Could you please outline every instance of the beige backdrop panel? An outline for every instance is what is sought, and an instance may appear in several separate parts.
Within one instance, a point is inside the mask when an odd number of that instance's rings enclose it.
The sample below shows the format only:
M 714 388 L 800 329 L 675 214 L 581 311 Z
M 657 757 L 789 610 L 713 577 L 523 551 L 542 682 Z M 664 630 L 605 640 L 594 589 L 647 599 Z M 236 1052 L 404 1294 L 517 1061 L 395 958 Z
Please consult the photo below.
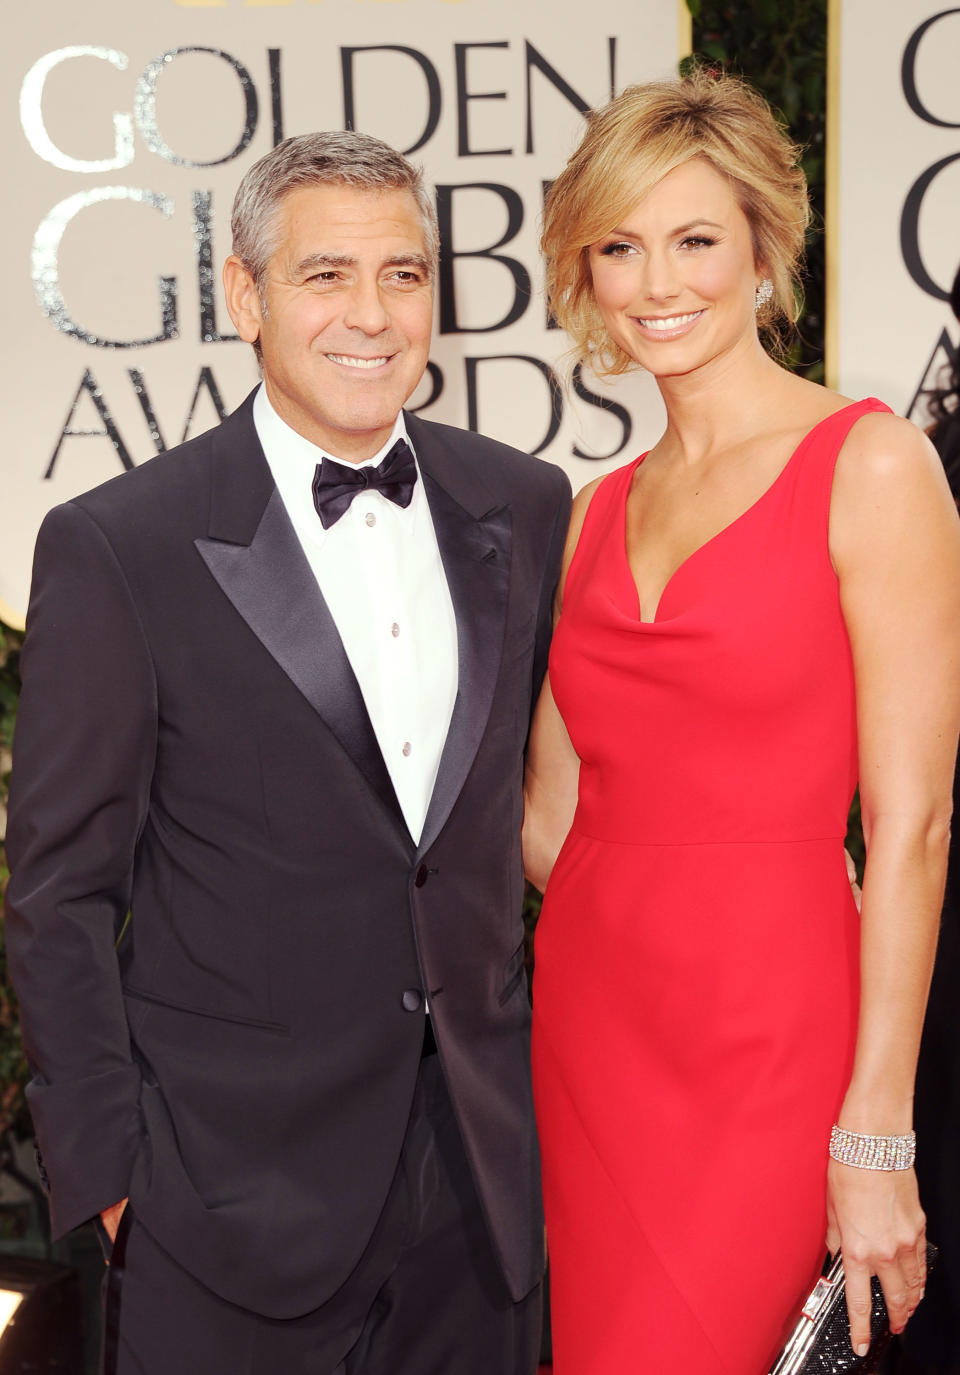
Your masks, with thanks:
M 901 413 L 927 423 L 921 388 L 931 385 L 957 340 L 957 327 L 945 299 L 960 260 L 960 8 L 916 0 L 877 5 L 876 0 L 831 0 L 831 150 L 832 197 L 828 206 L 830 278 L 830 341 L 828 364 L 830 380 L 851 397 L 875 394 Z
M 438 315 L 432 374 L 412 400 L 431 418 L 476 427 L 565 466 L 576 485 L 632 456 L 657 435 L 662 414 L 655 389 L 639 378 L 616 384 L 618 411 L 599 408 L 602 386 L 586 378 L 586 396 L 551 392 L 551 370 L 566 347 L 560 332 L 546 328 L 536 244 L 543 183 L 558 172 L 583 127 L 578 105 L 597 105 L 628 82 L 674 74 L 685 30 L 683 1 L 557 0 L 196 0 L 55 0 L 29 5 L 10 6 L 0 67 L 7 103 L 7 211 L 2 228 L 8 284 L 4 369 L 8 390 L 4 459 L 0 474 L 0 616 L 19 624 L 26 604 L 32 548 L 42 515 L 53 505 L 204 429 L 237 405 L 257 380 L 253 354 L 231 335 L 220 293 L 218 270 L 229 248 L 229 208 L 239 176 L 281 136 L 344 124 L 351 105 L 356 127 L 384 138 L 422 160 L 448 211 L 454 254 Z

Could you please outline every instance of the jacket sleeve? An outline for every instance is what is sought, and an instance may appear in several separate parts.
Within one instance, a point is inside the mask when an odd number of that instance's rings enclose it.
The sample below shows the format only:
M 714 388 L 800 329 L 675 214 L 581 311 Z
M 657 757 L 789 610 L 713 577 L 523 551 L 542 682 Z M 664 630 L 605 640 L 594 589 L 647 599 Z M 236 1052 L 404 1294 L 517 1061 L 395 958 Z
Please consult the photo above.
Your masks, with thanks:
M 129 912 L 134 856 L 147 811 L 157 740 L 157 692 L 151 657 L 130 589 L 104 533 L 82 507 L 70 504 L 54 509 L 45 520 L 38 539 L 22 664 L 23 685 L 15 736 L 7 840 L 11 876 L 6 897 L 6 935 L 9 965 L 20 1005 L 25 1050 L 34 1074 L 27 1095 L 49 1181 L 53 1236 L 59 1236 L 125 1196 L 140 1138 L 139 1071 L 132 1058 L 115 947 Z

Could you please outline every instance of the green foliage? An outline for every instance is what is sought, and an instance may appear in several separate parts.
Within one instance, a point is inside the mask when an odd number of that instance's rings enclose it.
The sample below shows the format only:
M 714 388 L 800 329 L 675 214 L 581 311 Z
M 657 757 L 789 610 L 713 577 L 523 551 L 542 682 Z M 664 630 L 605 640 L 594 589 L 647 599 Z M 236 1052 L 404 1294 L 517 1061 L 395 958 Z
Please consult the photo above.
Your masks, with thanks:
M 5 800 L 9 776 L 9 756 L 20 685 L 19 674 L 19 653 L 22 637 L 19 633 L 8 628 L 0 622 L 0 752 L 0 800 Z
M 21 1048 L 17 1004 L 8 978 L 3 931 L 3 919 L 0 915 L 0 1134 L 9 1127 L 24 1134 L 30 1128 L 23 1092 L 28 1076 Z M 0 623 L 0 904 L 3 897 L 8 876 L 3 845 L 6 821 L 6 804 L 11 758 L 11 750 L 20 682 L 18 670 L 21 635 Z
M 826 90 L 827 0 L 754 0 L 749 6 L 729 0 L 686 0 L 693 20 L 693 58 L 680 65 L 683 72 L 690 61 L 709 64 L 743 77 L 759 90 L 782 118 L 791 137 L 803 148 L 802 165 L 808 182 L 814 216 L 806 247 L 805 301 L 796 339 L 787 347 L 787 365 L 814 381 L 823 381 L 825 294 L 825 248 L 823 230 L 826 187 Z

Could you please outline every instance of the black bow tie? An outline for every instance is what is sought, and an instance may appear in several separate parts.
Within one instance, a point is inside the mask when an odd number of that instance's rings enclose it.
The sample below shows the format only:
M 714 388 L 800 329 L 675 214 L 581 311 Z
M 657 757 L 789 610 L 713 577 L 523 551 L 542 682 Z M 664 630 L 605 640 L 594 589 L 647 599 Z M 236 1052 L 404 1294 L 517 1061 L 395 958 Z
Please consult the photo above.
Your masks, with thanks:
M 399 438 L 379 465 L 358 467 L 339 463 L 325 456 L 317 467 L 312 484 L 313 502 L 324 529 L 329 529 L 348 509 L 355 496 L 365 490 L 375 490 L 404 509 L 411 503 L 417 473 L 414 457 L 405 439 Z

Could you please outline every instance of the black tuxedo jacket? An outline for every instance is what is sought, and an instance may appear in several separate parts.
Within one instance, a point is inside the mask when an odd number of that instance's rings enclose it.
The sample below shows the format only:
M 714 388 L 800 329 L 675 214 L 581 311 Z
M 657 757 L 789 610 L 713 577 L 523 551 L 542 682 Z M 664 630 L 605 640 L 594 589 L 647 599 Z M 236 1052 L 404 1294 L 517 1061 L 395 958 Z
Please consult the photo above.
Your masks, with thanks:
M 55 1233 L 63 1233 L 128 1194 L 142 1223 L 175 1258 L 226 1299 L 277 1318 L 311 1311 L 342 1284 L 370 1237 L 395 1170 L 416 1078 L 427 993 L 446 1077 L 504 1275 L 515 1299 L 533 1287 L 542 1272 L 542 1226 L 528 1064 L 528 1014 L 521 928 L 521 763 L 533 697 L 545 669 L 553 595 L 569 510 L 569 485 L 560 470 L 478 436 L 408 417 L 458 623 L 459 692 L 420 846 L 407 831 L 355 679 L 255 436 L 251 399 L 216 429 L 50 513 L 38 537 L 9 813 L 8 946 L 34 1078 L 29 1097 L 50 1183 Z

